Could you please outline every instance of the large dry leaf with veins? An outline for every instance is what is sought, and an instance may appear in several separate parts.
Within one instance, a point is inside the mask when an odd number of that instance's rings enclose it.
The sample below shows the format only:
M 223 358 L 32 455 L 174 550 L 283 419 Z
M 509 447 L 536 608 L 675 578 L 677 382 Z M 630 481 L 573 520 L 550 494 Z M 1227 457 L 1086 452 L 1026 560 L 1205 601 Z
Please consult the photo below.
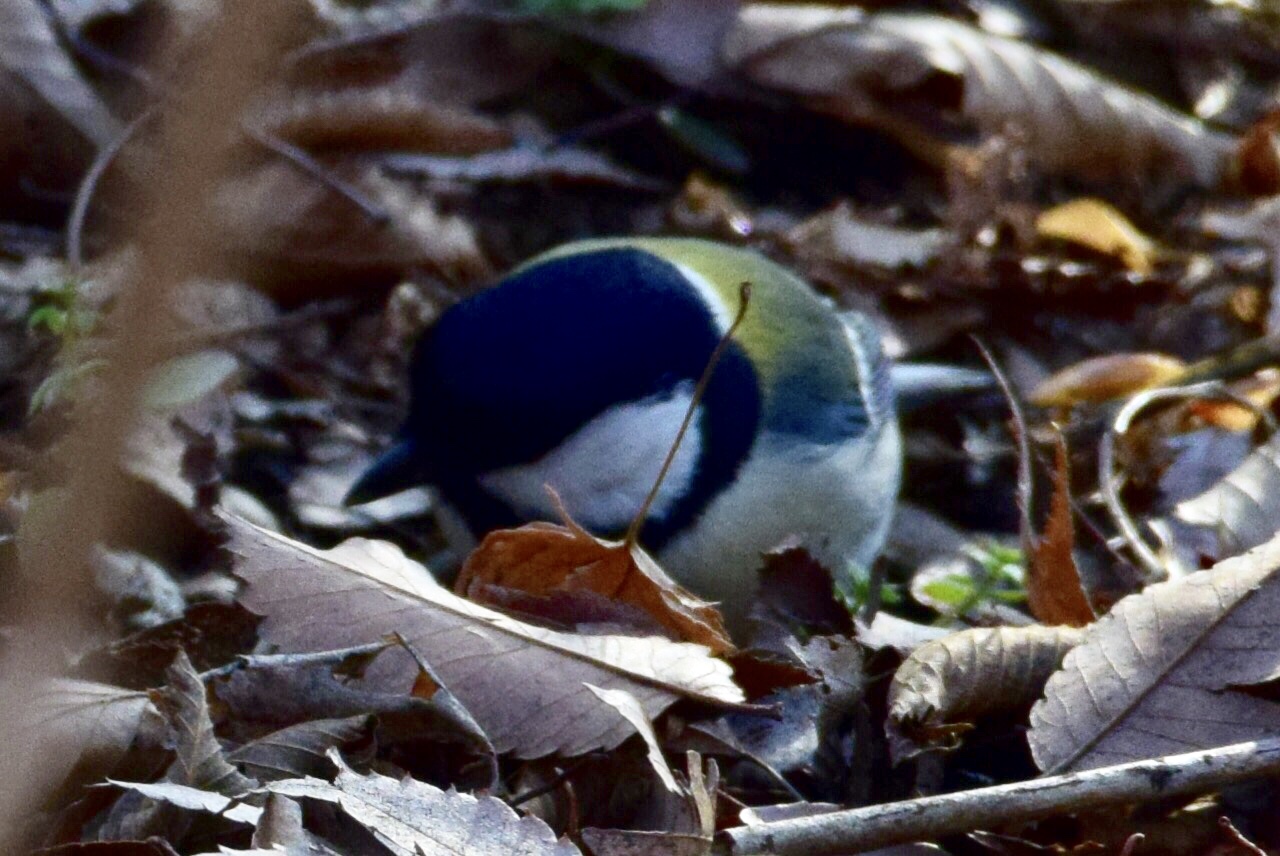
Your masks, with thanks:
M 891 683 L 888 698 L 888 729 L 892 751 L 897 761 L 914 755 L 923 747 L 953 743 L 956 737 L 982 717 L 1027 707 L 1039 697 L 1048 678 L 1058 669 L 1068 651 L 1082 640 L 1084 632 L 1072 627 L 1031 626 L 1019 627 L 972 628 L 921 645 L 899 667 Z
M 339 772 L 333 783 L 311 777 L 274 782 L 266 786 L 271 793 L 335 803 L 398 856 L 418 856 L 422 854 L 493 854 L 497 856 L 570 856 L 579 852 L 571 842 L 558 840 L 550 828 L 537 817 L 521 817 L 502 801 L 492 797 L 476 797 L 451 790 L 447 792 L 408 777 L 399 780 L 375 773 L 361 775 L 348 768 L 336 750 L 329 755 Z
M 756 4 L 746 7 L 724 45 L 725 63 L 754 82 L 801 96 L 813 107 L 849 121 L 879 126 L 927 159 L 944 162 L 958 133 L 999 134 L 1014 125 L 1026 138 L 1026 150 L 1044 169 L 1102 177 L 1172 171 L 1205 186 L 1220 182 L 1234 144 L 1230 137 L 1212 131 L 1197 120 L 1066 59 L 1026 43 L 993 35 L 941 16 L 890 13 L 867 16 L 849 8 Z
M 28 700 L 21 732 L 26 735 L 30 754 L 39 759 L 43 772 L 54 781 L 61 781 L 74 770 L 77 784 L 91 782 L 117 770 L 132 748 L 147 742 L 159 745 L 164 729 L 163 720 L 146 693 L 80 680 L 54 679 L 32 690 L 0 684 L 0 692 L 19 694 Z
M 59 43 L 39 3 L 34 0 L 0 0 L 0 67 L 19 78 L 34 91 L 66 121 L 97 146 L 105 145 L 120 133 L 120 125 L 79 72 Z
M 573 635 L 528 625 L 452 594 L 435 582 L 427 571 L 390 544 L 355 539 L 325 553 L 227 515 L 236 573 L 249 584 L 240 601 L 265 618 L 259 630 L 263 641 L 285 652 L 319 651 L 376 641 L 390 632 L 402 633 L 479 723 L 497 750 L 533 758 L 554 752 L 569 755 L 615 746 L 634 733 L 634 728 L 586 686 L 629 692 L 651 719 L 681 697 L 719 704 L 742 702 L 743 693 L 732 680 L 730 667 L 702 646 L 656 638 Z M 406 653 L 390 651 L 371 666 L 365 678 L 385 691 L 409 692 L 418 669 Z
M 1280 705 L 1241 690 L 1280 677 L 1280 584 L 1280 541 L 1279 537 L 1249 553 L 1178 580 L 1154 585 L 1117 603 L 1110 613 L 1085 631 L 1085 641 L 1066 656 L 1062 669 L 1047 682 L 1044 698 L 1032 709 L 1029 739 L 1034 758 L 1043 771 L 1080 770 L 1262 738 L 1280 733 Z

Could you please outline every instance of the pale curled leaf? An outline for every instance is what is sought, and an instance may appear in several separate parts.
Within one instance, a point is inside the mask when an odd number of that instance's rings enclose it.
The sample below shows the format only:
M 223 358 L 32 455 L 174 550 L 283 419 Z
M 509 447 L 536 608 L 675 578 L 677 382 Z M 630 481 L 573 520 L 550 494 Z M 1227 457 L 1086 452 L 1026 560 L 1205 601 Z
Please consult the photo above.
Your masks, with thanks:
M 199 788 L 167 781 L 148 783 L 129 782 L 107 779 L 108 783 L 116 787 L 137 793 L 151 800 L 185 810 L 223 816 L 238 823 L 256 824 L 261 814 L 261 809 L 238 802 L 227 796 Z
M 941 16 L 885 13 L 868 16 L 844 8 L 757 4 L 745 7 L 725 44 L 726 63 L 755 82 L 800 95 L 816 108 L 850 121 L 879 125 L 925 157 L 942 162 L 949 148 L 912 114 L 923 106 L 944 123 L 954 113 L 984 136 L 999 134 L 1012 124 L 1027 135 L 1027 150 L 1040 166 L 1051 171 L 1110 176 L 1175 168 L 1184 178 L 1212 187 L 1222 179 L 1234 142 L 1196 120 L 1075 63 L 1027 43 L 997 36 Z M 929 98 L 925 83 L 937 77 L 953 78 L 959 86 L 958 105 L 945 98 L 920 105 L 921 97 Z
M 1256 449 L 1238 466 L 1212 487 L 1197 496 L 1178 503 L 1171 514 L 1173 520 L 1207 532 L 1210 546 L 1206 551 L 1215 560 L 1230 557 L 1265 543 L 1280 529 L 1280 433 Z
M 894 675 L 888 695 L 889 729 L 895 757 L 910 757 L 924 744 L 942 743 L 981 716 L 1023 708 L 1038 698 L 1046 680 L 1057 669 L 1067 651 L 1082 640 L 1083 632 L 1074 628 L 1033 625 L 1022 627 L 971 628 L 919 646 L 903 663 Z
M 151 694 L 153 702 L 170 723 L 174 733 L 174 761 L 165 775 L 166 781 L 236 797 L 256 787 L 257 783 L 243 775 L 227 760 L 215 734 L 204 685 L 184 651 L 180 650 L 167 672 L 168 686 Z
M 369 642 L 398 631 L 421 653 L 485 730 L 497 750 L 531 758 L 554 752 L 571 754 L 615 746 L 633 733 L 633 727 L 583 685 L 631 692 L 651 719 L 682 696 L 713 703 L 736 703 L 744 699 L 726 663 L 711 656 L 706 647 L 654 638 L 573 635 L 530 626 L 451 594 L 391 545 L 366 542 L 326 554 L 226 515 L 236 573 L 249 584 L 241 602 L 264 617 L 261 639 L 285 652 L 314 651 Z M 367 678 L 385 692 L 407 692 L 418 670 L 410 658 L 389 654 L 371 665 Z M 354 568 L 342 555 L 362 551 L 369 555 L 376 550 L 382 558 Z
M 290 797 L 315 799 L 335 803 L 398 856 L 461 854 L 508 856 L 572 856 L 580 851 L 567 841 L 559 841 L 543 821 L 532 817 L 521 818 L 501 800 L 442 790 L 407 777 L 399 781 L 376 773 L 361 775 L 348 768 L 336 751 L 329 756 L 339 771 L 334 783 L 312 778 L 284 780 L 268 785 L 268 791 Z
M 1255 739 L 1280 732 L 1280 704 L 1247 694 L 1238 689 L 1274 679 L 1280 672 L 1280 584 L 1275 573 L 1280 566 L 1280 538 L 1249 553 L 1181 579 L 1153 585 L 1120 601 L 1109 613 L 1085 631 L 1085 640 L 1065 658 L 1062 669 L 1046 683 L 1044 698 L 1032 709 L 1029 740 L 1034 758 L 1042 770 L 1065 771 L 1085 769 Z
M 604 689 L 587 684 L 587 687 L 604 702 L 612 707 L 633 726 L 646 745 L 647 755 L 651 768 L 670 793 L 681 794 L 682 790 L 667 765 L 651 723 L 635 698 L 625 691 Z
M 22 80 L 86 138 L 98 146 L 103 146 L 119 135 L 121 126 L 81 75 L 58 41 L 39 4 L 33 0 L 0 0 L 0 67 Z

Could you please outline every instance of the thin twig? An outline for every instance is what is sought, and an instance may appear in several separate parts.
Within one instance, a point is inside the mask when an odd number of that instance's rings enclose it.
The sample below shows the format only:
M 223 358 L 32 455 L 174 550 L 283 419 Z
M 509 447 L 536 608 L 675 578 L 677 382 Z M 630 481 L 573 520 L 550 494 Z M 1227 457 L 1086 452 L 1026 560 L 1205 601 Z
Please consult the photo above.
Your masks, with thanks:
M 985 344 L 976 336 L 970 336 L 972 341 L 979 351 L 1000 388 L 1009 408 L 1013 424 L 1013 432 L 1018 451 L 1018 467 L 1016 484 L 1018 505 L 1020 510 L 1020 538 L 1023 550 L 1030 558 L 1035 544 L 1036 536 L 1033 520 L 1034 482 L 1032 453 L 1025 414 L 1019 399 L 1007 377 Z
M 323 165 L 303 149 L 246 123 L 242 123 L 241 130 L 244 135 L 256 144 L 289 162 L 299 170 L 356 207 L 377 226 L 385 226 L 391 222 L 393 216 L 384 206 L 380 205 L 354 185 Z
M 1232 745 L 1064 775 L 856 809 L 727 829 L 718 835 L 713 851 L 718 856 L 770 853 L 779 856 L 816 856 L 864 852 L 907 842 L 936 840 L 944 836 L 1029 822 L 1046 817 L 1121 805 L 1211 792 L 1231 784 L 1280 774 L 1280 738 Z
M 1235 845 L 1256 856 L 1269 856 L 1265 850 L 1247 838 L 1232 822 L 1226 815 L 1219 817 L 1218 822 L 1219 826 L 1228 836 Z
M 623 542 L 629 547 L 636 545 L 650 508 L 656 497 L 687 431 L 691 424 L 712 377 L 714 370 L 731 342 L 734 335 L 746 316 L 751 296 L 751 283 L 742 282 L 739 291 L 739 306 L 736 316 L 711 354 L 692 395 L 683 420 L 652 487 L 628 529 Z
M 84 266 L 83 233 L 89 209 L 103 176 L 113 163 L 123 148 L 136 134 L 139 129 L 159 113 L 156 109 L 148 109 L 131 121 L 111 143 L 99 150 L 78 186 L 66 229 L 66 245 L 68 260 L 73 269 L 80 269 Z

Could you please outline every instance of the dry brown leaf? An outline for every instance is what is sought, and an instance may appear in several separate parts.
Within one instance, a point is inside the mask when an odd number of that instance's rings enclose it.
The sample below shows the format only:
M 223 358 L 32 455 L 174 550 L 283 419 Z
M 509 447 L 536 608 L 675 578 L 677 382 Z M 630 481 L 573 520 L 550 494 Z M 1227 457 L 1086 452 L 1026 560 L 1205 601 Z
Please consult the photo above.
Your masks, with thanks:
M 558 841 L 550 828 L 536 817 L 521 817 L 499 799 L 444 791 L 408 777 L 398 780 L 375 773 L 361 775 L 350 769 L 335 750 L 329 757 L 339 770 L 333 783 L 311 777 L 273 782 L 266 787 L 270 792 L 290 797 L 320 800 L 337 804 L 344 812 L 371 832 L 379 842 L 399 856 L 420 856 L 424 854 L 468 853 L 477 856 L 572 856 L 580 851 L 566 840 Z
M 1183 374 L 1186 367 L 1180 359 L 1157 353 L 1120 353 L 1090 358 L 1058 371 L 1040 383 L 1029 395 L 1029 402 L 1040 407 L 1068 407 L 1079 404 L 1103 402 L 1127 396 L 1142 390 L 1166 384 Z
M 1084 642 L 1074 649 L 1045 687 L 1044 698 L 1032 709 L 1029 739 L 1034 758 L 1042 770 L 1065 771 L 1086 769 L 1256 739 L 1280 733 L 1280 704 L 1239 690 L 1280 677 L 1280 583 L 1275 573 L 1280 567 L 1280 538 L 1249 553 L 1178 580 L 1153 585 L 1118 602 L 1110 613 L 1085 630 Z
M 254 125 L 277 137 L 309 150 L 339 150 L 345 154 L 384 150 L 429 152 L 450 155 L 467 155 L 497 149 L 510 144 L 512 134 L 500 123 L 454 103 L 446 103 L 403 85 L 327 89 L 316 92 L 299 90 L 265 104 L 252 119 Z
M 699 599 L 673 581 L 641 547 L 597 538 L 575 525 L 533 523 L 518 528 L 491 532 L 465 561 L 455 586 L 457 592 L 480 603 L 495 604 L 502 601 L 489 593 L 492 588 L 512 589 L 543 597 L 559 592 L 591 591 L 640 608 L 678 638 L 701 644 L 720 654 L 733 653 L 734 646 L 715 607 Z
M 386 177 L 371 167 L 334 167 L 334 175 L 350 183 L 387 213 L 390 222 L 380 222 L 289 162 L 273 160 L 228 177 L 211 200 L 212 214 L 227 243 L 226 257 L 234 273 L 280 297 L 301 296 L 313 298 L 322 293 L 361 291 L 380 281 L 389 283 L 415 269 L 435 273 L 464 284 L 485 278 L 490 271 L 471 226 L 460 218 L 441 213 L 430 198 Z
M 931 746 L 950 745 L 980 717 L 1021 709 L 1038 699 L 1046 680 L 1058 667 L 1066 653 L 1083 639 L 1083 632 L 1074 628 L 1037 626 L 978 628 L 961 631 L 920 646 L 897 669 L 889 689 L 887 727 L 895 760 L 902 761 Z
M 1070 493 L 1070 478 L 1066 442 L 1061 433 L 1056 433 L 1053 491 L 1043 533 L 1034 538 L 1028 561 L 1026 582 L 1028 607 L 1037 620 L 1044 624 L 1080 627 L 1093 622 L 1096 616 L 1083 588 L 1073 554 L 1074 532 Z
M 265 618 L 260 629 L 263 641 L 285 652 L 318 651 L 375 641 L 390 632 L 399 632 L 420 652 L 484 729 L 497 750 L 532 758 L 556 752 L 568 755 L 615 746 L 635 731 L 584 685 L 630 691 L 651 719 L 681 697 L 717 704 L 742 702 L 743 694 L 731 679 L 729 667 L 702 646 L 653 638 L 573 635 L 527 625 L 452 594 L 435 582 L 426 569 L 408 559 L 392 544 L 355 539 L 325 553 L 226 515 L 236 573 L 248 583 L 241 602 Z M 410 659 L 391 651 L 371 666 L 366 679 L 385 691 L 408 692 L 418 668 Z
M 1081 198 L 1056 206 L 1041 213 L 1036 219 L 1036 230 L 1041 237 L 1068 241 L 1117 258 L 1131 271 L 1149 275 L 1153 270 L 1157 248 L 1154 242 L 1139 230 L 1120 212 L 1104 201 L 1091 198 Z
M 1027 153 L 1045 170 L 1113 178 L 1139 173 L 1173 174 L 1208 187 L 1218 185 L 1227 169 L 1235 141 L 1192 118 L 1075 63 L 1027 43 L 990 34 L 957 21 L 933 15 L 884 13 L 867 16 L 849 8 L 755 4 L 745 7 L 723 50 L 728 65 L 754 82 L 796 94 L 817 109 L 849 121 L 879 126 L 926 159 L 944 166 L 952 147 L 917 118 L 924 109 L 942 126 L 958 121 L 988 138 L 1014 125 L 1027 137 Z

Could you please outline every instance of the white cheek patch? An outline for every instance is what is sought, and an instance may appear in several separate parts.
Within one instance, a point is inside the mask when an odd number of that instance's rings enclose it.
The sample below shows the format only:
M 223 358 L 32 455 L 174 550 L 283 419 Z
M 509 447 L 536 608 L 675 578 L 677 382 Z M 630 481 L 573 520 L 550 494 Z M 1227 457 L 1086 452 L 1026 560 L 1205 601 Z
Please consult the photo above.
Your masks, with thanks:
M 674 265 L 700 295 L 714 319 L 719 333 L 722 335 L 727 332 L 734 320 L 736 313 L 730 311 L 729 307 L 719 291 L 706 277 L 689 266 L 678 263 Z
M 491 472 L 478 478 L 482 487 L 508 503 L 523 516 L 554 521 L 559 519 L 544 486 L 548 485 L 556 491 L 575 520 L 589 530 L 605 532 L 622 530 L 634 517 L 654 483 L 692 399 L 693 384 L 686 382 L 662 397 L 615 406 L 590 421 L 538 461 Z M 663 518 L 687 491 L 693 479 L 701 451 L 699 408 L 651 508 L 650 518 Z

